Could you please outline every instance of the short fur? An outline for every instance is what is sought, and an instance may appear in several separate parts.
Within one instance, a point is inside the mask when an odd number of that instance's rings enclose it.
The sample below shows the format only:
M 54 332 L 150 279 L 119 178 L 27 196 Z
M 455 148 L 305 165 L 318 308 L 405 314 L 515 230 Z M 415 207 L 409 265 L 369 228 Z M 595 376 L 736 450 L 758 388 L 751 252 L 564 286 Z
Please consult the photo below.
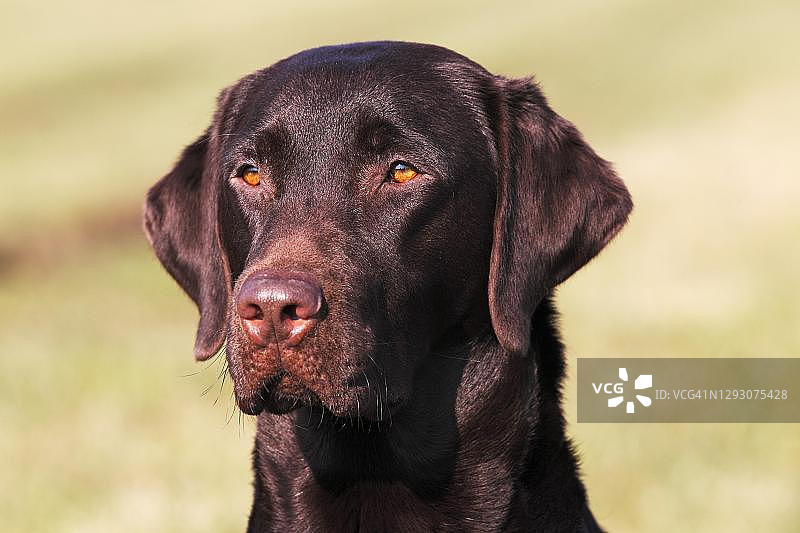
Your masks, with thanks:
M 565 362 L 550 294 L 553 288 L 595 256 L 623 226 L 632 207 L 629 193 L 609 165 L 588 146 L 573 125 L 552 111 L 535 83 L 496 76 L 466 58 L 443 48 L 412 43 L 378 42 L 310 49 L 247 76 L 221 93 L 211 127 L 182 153 L 174 169 L 148 192 L 144 227 L 160 261 L 200 308 L 195 355 L 203 361 L 224 345 L 239 407 L 259 420 L 253 457 L 256 491 L 247 531 L 599 531 L 588 507 L 571 446 L 565 435 L 560 392 Z M 245 334 L 234 303 L 245 279 L 263 270 L 301 272 L 320 281 L 328 313 L 298 346 L 255 346 Z M 400 160 L 414 165 L 421 175 L 401 185 L 386 178 L 391 163 Z M 260 167 L 265 178 L 254 188 L 236 176 L 243 163 Z

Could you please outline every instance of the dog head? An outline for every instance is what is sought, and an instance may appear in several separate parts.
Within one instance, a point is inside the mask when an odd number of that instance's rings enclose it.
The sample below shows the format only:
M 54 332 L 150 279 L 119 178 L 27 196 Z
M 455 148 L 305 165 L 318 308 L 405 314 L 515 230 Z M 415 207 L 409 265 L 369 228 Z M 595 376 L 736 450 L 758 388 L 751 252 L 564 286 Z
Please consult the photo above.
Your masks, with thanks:
M 239 407 L 246 413 L 285 412 L 299 405 L 320 404 L 339 416 L 354 414 L 375 419 L 383 409 L 395 409 L 411 396 L 414 372 L 432 351 L 492 333 L 510 357 L 528 353 L 532 312 L 549 291 L 596 255 L 622 227 L 632 206 L 628 192 L 609 166 L 592 151 L 572 125 L 552 111 L 534 83 L 495 76 L 457 53 L 431 45 L 379 42 L 320 48 L 302 52 L 246 77 L 222 92 L 210 127 L 180 155 L 175 167 L 148 192 L 144 228 L 160 260 L 200 309 L 195 355 L 203 361 L 225 345 Z

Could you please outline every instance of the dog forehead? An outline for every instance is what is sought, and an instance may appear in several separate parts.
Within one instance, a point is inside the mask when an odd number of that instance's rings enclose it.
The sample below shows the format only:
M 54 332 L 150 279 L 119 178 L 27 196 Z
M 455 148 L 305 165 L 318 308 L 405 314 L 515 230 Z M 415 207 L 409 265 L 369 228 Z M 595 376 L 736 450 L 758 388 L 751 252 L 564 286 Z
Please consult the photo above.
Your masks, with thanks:
M 354 119 L 381 117 L 395 123 L 418 122 L 420 127 L 435 127 L 437 122 L 449 122 L 461 118 L 468 119 L 475 108 L 475 79 L 486 73 L 482 68 L 456 53 L 438 46 L 397 42 L 379 42 L 321 47 L 298 53 L 244 78 L 233 87 L 228 116 L 235 117 L 232 129 L 253 131 L 267 127 L 270 123 L 281 122 L 307 133 L 316 128 L 330 129 L 352 124 Z
M 276 77 L 285 78 L 294 77 L 308 80 L 312 79 L 325 82 L 347 79 L 351 80 L 358 79 L 368 83 L 393 78 L 413 77 L 433 74 L 437 65 L 444 63 L 473 63 L 468 59 L 450 50 L 433 45 L 401 42 L 367 42 L 314 48 L 300 52 L 276 63 L 270 68 Z

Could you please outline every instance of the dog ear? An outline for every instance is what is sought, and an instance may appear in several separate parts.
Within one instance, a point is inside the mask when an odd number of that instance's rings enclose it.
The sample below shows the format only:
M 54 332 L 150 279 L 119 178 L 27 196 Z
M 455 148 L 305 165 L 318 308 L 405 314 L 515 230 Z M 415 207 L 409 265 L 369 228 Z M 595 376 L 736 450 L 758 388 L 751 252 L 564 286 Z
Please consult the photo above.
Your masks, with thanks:
M 205 360 L 219 351 L 225 339 L 225 325 L 230 279 L 226 257 L 220 244 L 218 225 L 218 208 L 219 182 L 216 178 L 212 128 L 206 132 L 184 150 L 173 169 L 150 189 L 147 195 L 144 212 L 144 229 L 158 259 L 198 307 L 200 315 L 194 350 L 196 360 Z
M 593 258 L 625 224 L 633 205 L 629 193 L 608 162 L 599 157 L 585 142 L 575 127 L 550 109 L 541 93 L 531 80 L 500 80 L 499 95 L 495 107 L 494 130 L 497 137 L 498 169 L 494 230 L 489 282 L 489 302 L 492 325 L 500 343 L 508 352 L 526 354 L 529 350 L 532 315 L 543 298 L 555 287 Z

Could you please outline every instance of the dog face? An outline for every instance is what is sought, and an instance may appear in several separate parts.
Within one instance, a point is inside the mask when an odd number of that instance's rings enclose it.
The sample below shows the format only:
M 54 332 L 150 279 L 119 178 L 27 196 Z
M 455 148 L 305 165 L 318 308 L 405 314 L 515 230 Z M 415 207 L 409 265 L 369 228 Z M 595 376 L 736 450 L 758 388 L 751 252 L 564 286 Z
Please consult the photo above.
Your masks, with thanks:
M 573 126 L 550 110 L 537 88 L 527 81 L 496 78 L 468 59 L 439 47 L 407 43 L 368 43 L 308 50 L 244 78 L 221 93 L 211 127 L 181 155 L 173 170 L 148 192 L 144 227 L 160 260 L 201 309 L 195 353 L 202 360 L 216 353 L 224 342 L 238 404 L 247 413 L 288 411 L 297 406 L 321 404 L 338 416 L 353 415 L 379 420 L 411 397 L 414 372 L 430 353 L 492 333 L 511 356 L 528 353 L 531 316 L 542 297 L 596 254 L 622 226 L 632 206 L 627 192 L 610 167 L 585 144 Z

